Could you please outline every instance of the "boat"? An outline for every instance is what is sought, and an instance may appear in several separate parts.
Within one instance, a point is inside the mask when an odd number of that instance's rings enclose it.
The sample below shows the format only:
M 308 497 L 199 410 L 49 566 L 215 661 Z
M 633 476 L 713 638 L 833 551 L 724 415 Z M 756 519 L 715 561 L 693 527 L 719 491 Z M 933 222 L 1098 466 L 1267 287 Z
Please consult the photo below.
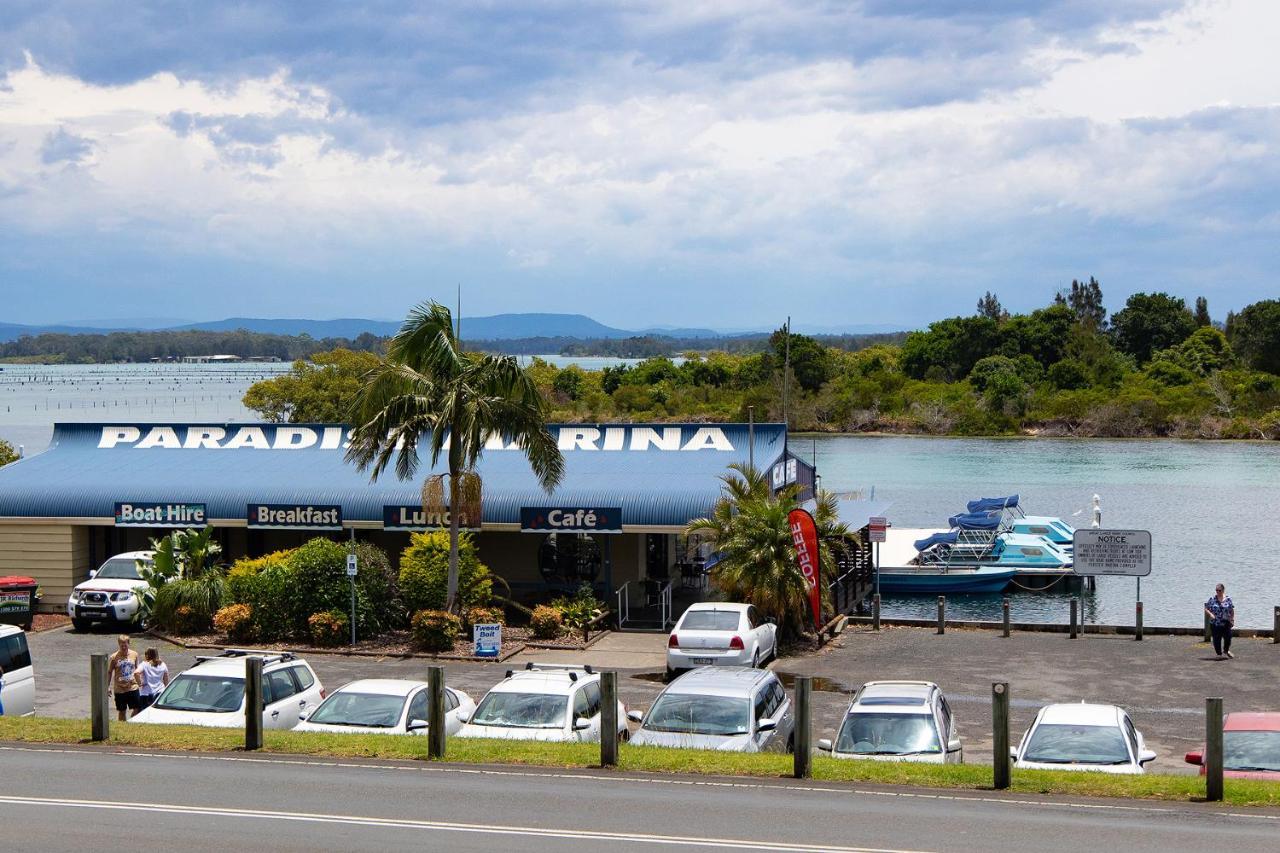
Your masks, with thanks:
M 879 573 L 879 588 L 881 593 L 948 594 L 963 593 L 997 593 L 1004 590 L 1017 573 L 1017 569 L 992 566 L 945 568 L 935 566 L 909 565 L 881 569 Z

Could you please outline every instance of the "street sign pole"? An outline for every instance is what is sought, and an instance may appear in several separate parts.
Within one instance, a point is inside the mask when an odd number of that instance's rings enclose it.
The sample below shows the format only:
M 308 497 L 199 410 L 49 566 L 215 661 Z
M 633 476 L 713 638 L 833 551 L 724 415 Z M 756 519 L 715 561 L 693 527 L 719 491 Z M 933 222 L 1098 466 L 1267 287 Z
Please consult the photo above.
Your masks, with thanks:
M 351 527 L 351 551 L 347 556 L 346 569 L 350 584 L 351 601 L 350 620 L 350 646 L 356 646 L 356 578 L 358 571 L 358 560 L 355 550 L 355 529 Z

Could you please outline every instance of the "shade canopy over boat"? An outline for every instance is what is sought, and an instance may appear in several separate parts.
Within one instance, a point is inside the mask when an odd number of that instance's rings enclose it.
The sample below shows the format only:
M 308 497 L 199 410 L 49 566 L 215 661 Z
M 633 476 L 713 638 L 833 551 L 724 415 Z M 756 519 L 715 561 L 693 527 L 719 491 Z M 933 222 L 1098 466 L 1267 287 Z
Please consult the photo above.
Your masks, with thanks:
M 948 521 L 951 527 L 966 530 L 974 530 L 993 531 L 999 528 L 1001 520 L 1001 514 L 998 510 L 989 512 L 971 512 L 950 517 Z
M 1001 511 L 1007 508 L 1016 508 L 1019 503 L 1019 496 L 1015 494 L 1007 497 L 987 497 L 967 502 L 967 513 L 978 513 L 996 511 Z
M 958 533 L 954 531 L 943 532 L 935 533 L 924 539 L 916 540 L 914 544 L 917 551 L 923 551 L 937 544 L 943 544 L 954 545 L 957 541 Z

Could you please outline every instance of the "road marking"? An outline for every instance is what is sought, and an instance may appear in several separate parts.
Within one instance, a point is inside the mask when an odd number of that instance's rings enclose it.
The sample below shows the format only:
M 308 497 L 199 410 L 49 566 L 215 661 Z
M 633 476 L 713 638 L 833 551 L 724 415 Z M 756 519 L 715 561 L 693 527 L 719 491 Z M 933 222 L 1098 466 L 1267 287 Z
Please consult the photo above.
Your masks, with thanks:
M 388 771 L 611 782 L 623 784 L 655 785 L 762 790 L 781 793 L 794 792 L 967 802 L 1082 810 L 1247 818 L 1280 822 L 1280 813 L 1239 813 L 1144 805 L 1053 801 L 975 794 L 953 794 L 929 791 L 901 791 L 790 784 L 769 784 L 747 781 L 723 781 L 682 777 L 545 771 L 536 768 L 507 770 L 484 767 L 441 766 L 426 763 L 410 764 L 375 764 L 335 760 L 324 761 L 306 758 L 243 756 L 191 753 L 176 754 L 141 751 L 93 751 L 88 754 L 110 757 L 208 761 L 346 768 Z M 0 746 L 0 751 L 49 752 L 84 756 L 87 750 L 78 749 L 10 746 Z
M 768 842 L 726 838 L 646 834 L 423 820 L 412 820 L 353 815 L 331 815 L 312 813 L 167 804 L 150 804 L 58 798 L 0 796 L 0 805 L 18 805 L 171 814 L 186 816 L 228 817 L 373 827 L 535 837 L 586 841 L 737 849 L 794 853 L 798 851 L 832 851 L 836 853 L 923 853 L 893 848 L 867 848 L 781 842 Z

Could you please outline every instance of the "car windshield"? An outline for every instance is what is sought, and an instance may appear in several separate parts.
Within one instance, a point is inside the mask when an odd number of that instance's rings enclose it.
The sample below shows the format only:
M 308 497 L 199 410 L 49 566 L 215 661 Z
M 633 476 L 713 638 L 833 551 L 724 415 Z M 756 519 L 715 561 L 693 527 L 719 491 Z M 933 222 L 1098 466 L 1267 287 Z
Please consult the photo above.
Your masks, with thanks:
M 724 736 L 744 735 L 750 733 L 750 702 L 747 698 L 697 695 L 680 693 L 667 693 L 662 695 L 650 710 L 644 722 L 644 728 L 653 731 L 701 735 Z
M 1280 771 L 1280 732 L 1272 731 L 1228 731 L 1224 733 L 1223 750 L 1224 768 L 1230 770 L 1241 770 Z
M 1125 740 L 1120 729 L 1114 726 L 1098 725 L 1042 724 L 1036 728 L 1022 757 L 1024 761 L 1044 763 L 1122 764 L 1131 761 Z
M 739 626 L 740 614 L 735 611 L 698 610 L 687 612 L 677 630 L 736 631 Z
M 842 753 L 875 755 L 881 754 L 941 753 L 941 746 L 932 716 L 923 714 L 883 713 L 856 713 L 847 716 L 838 736 L 834 751 Z
M 559 728 L 563 726 L 568 703 L 565 695 L 504 692 L 490 692 L 481 702 L 470 721 L 476 725 L 527 728 Z
M 242 677 L 227 676 L 197 675 L 184 673 L 178 675 L 163 692 L 155 704 L 156 708 L 193 712 L 227 713 L 240 710 L 244 697 L 244 681 Z
M 95 579 L 114 579 L 141 580 L 135 559 L 113 558 L 106 561 L 95 575 Z
M 309 718 L 309 722 L 322 724 L 385 728 L 390 728 L 398 725 L 406 700 L 404 696 L 339 691 L 327 698 Z

